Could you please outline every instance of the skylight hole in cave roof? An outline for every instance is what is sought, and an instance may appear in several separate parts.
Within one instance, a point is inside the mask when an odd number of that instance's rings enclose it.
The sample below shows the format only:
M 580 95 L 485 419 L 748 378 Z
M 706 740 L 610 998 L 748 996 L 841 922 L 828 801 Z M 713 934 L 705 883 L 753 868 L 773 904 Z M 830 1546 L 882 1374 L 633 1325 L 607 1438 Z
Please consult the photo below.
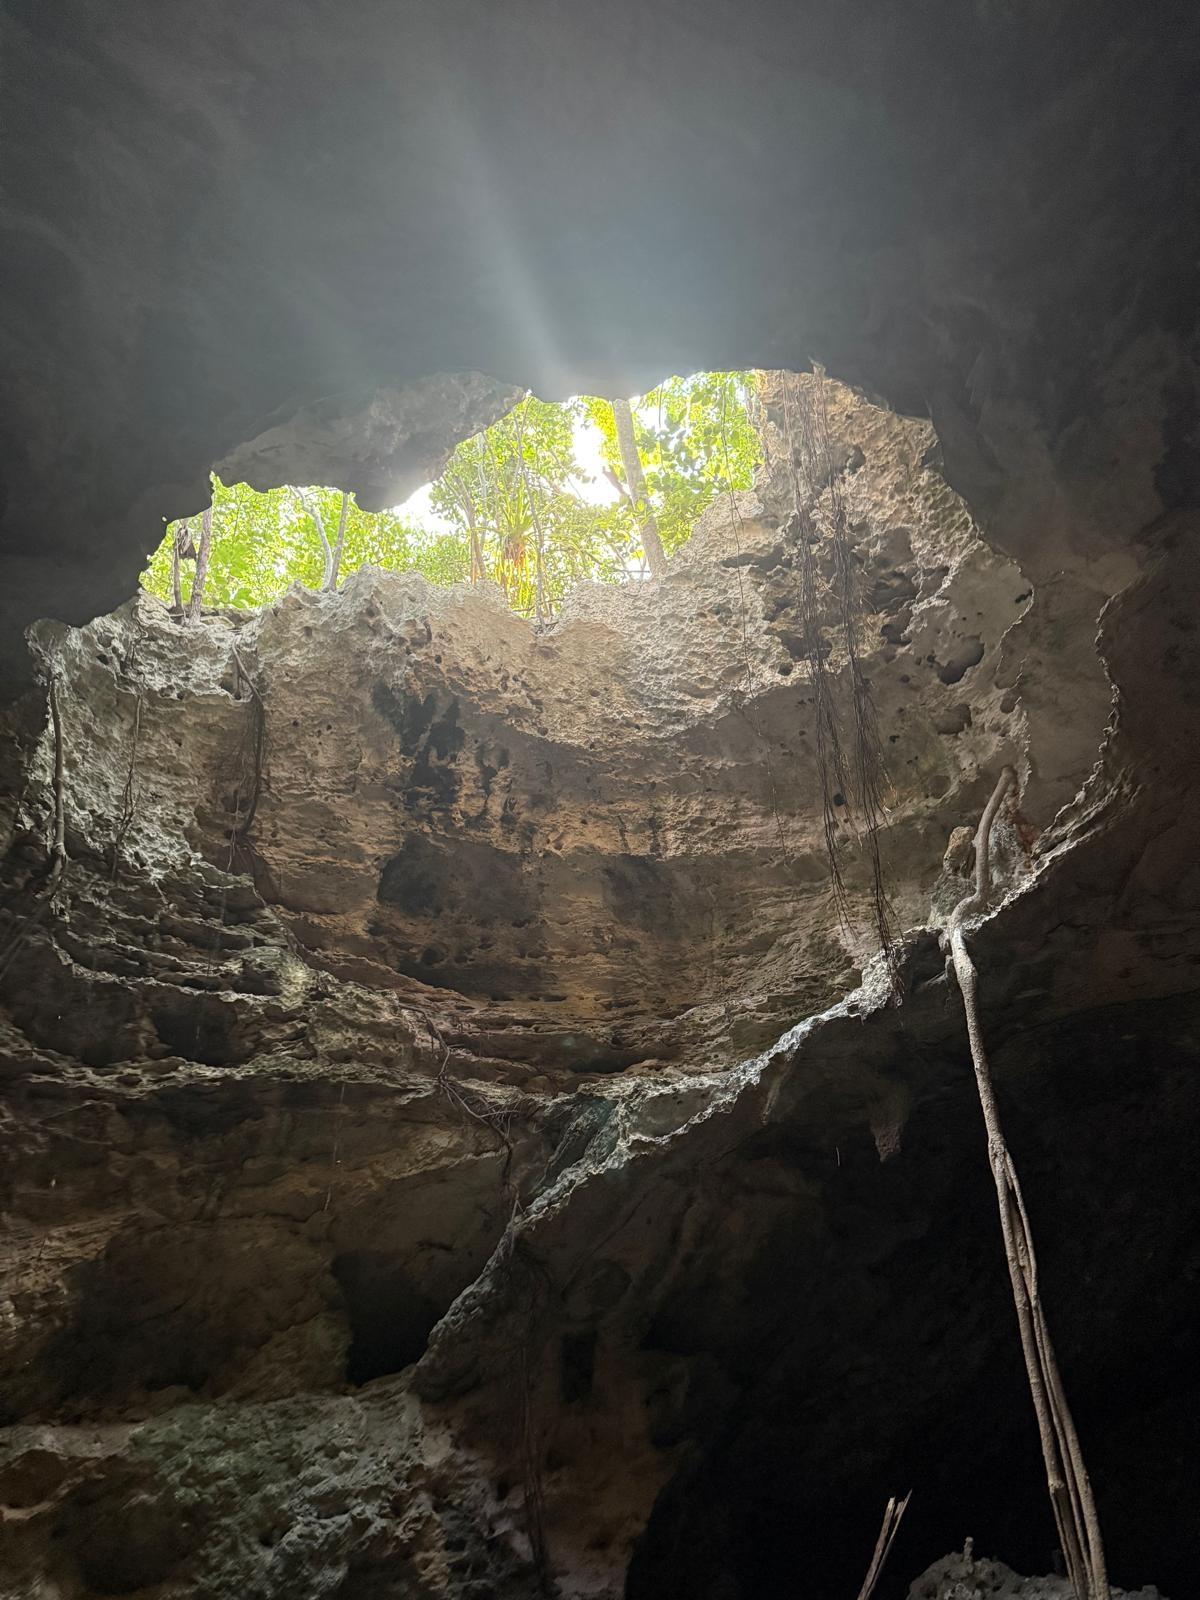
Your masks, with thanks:
M 648 572 L 640 519 L 627 494 L 608 401 L 583 395 L 548 403 L 529 393 L 495 422 L 456 445 L 440 474 L 383 512 L 366 512 L 350 497 L 337 573 L 338 585 L 363 565 L 421 573 L 436 584 L 493 581 L 517 613 L 551 621 L 569 592 L 582 581 L 640 582 Z M 730 486 L 748 489 L 759 454 L 749 414 L 754 374 L 701 372 L 666 379 L 633 402 L 639 454 L 649 503 L 669 555 L 686 543 L 702 510 Z M 332 547 L 341 521 L 342 490 L 338 487 L 285 485 L 259 492 L 244 482 L 225 484 L 214 475 L 212 528 L 203 607 L 253 611 L 278 599 L 293 582 L 310 589 L 324 588 L 327 568 L 317 519 Z M 169 605 L 189 603 L 204 516 L 171 523 L 141 578 L 143 586 Z M 178 533 L 182 548 L 178 561 L 173 547 Z

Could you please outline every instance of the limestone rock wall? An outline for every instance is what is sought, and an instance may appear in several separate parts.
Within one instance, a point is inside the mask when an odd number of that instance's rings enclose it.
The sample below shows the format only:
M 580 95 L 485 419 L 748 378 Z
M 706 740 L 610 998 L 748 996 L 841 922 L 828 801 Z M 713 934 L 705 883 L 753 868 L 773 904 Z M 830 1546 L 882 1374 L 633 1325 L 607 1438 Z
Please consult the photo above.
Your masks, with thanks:
M 842 809 L 853 922 L 842 928 L 829 894 L 789 478 L 769 392 L 773 453 L 755 491 L 714 506 L 660 588 L 580 589 L 556 626 L 538 635 L 488 593 L 367 570 L 332 597 L 296 591 L 259 616 L 213 615 L 182 629 L 145 596 L 79 630 L 41 624 L 33 645 L 59 699 L 68 869 L 51 896 L 44 889 L 55 802 L 53 729 L 28 745 L 13 778 L 0 987 L 6 1129 L 3 1530 L 12 1597 L 107 1594 L 712 1596 L 776 1591 L 797 1559 L 840 1590 L 863 1567 L 886 1494 L 920 1483 L 894 1570 L 918 1571 L 985 1507 L 1013 1560 L 1050 1564 L 1029 1542 L 1042 1514 L 959 1015 L 929 923 L 966 885 L 962 845 L 1004 760 L 1019 764 L 1023 799 L 996 834 L 1006 900 L 975 937 L 1001 1083 L 1010 1099 L 1064 1349 L 1122 1559 L 1157 1577 L 1132 1412 L 1093 1399 L 1128 1376 L 1130 1320 L 1143 1299 L 1155 1306 L 1154 1374 L 1129 1400 L 1148 1412 L 1183 1391 L 1162 1441 L 1192 1405 L 1196 1208 L 1177 1189 L 1196 1105 L 1196 924 L 1190 542 L 1177 528 L 1103 614 L 1074 577 L 1037 584 L 987 546 L 938 471 L 932 431 L 832 389 L 832 421 L 870 609 L 864 626 L 889 778 L 885 867 L 905 945 L 899 1008 L 877 963 L 853 795 Z M 822 621 L 841 704 L 846 677 L 831 616 Z M 1195 1477 L 1180 1447 L 1175 1493 Z M 963 1419 L 988 1415 L 985 1448 Z
M 88 627 L 40 631 L 61 676 L 68 870 L 52 901 L 43 893 L 54 801 L 44 702 L 5 712 L 3 967 L 2 1583 L 15 1597 L 582 1594 L 701 1598 L 855 1593 L 888 1494 L 915 1488 L 887 1581 L 893 1595 L 968 1532 L 1028 1573 L 1054 1567 L 957 1015 L 932 934 L 908 940 L 903 1010 L 883 1006 L 871 977 L 862 862 L 847 867 L 857 926 L 841 930 L 823 893 L 784 504 L 768 480 L 738 521 L 718 514 L 658 596 L 579 596 L 575 620 L 534 641 L 492 606 L 389 584 L 179 631 L 118 606 L 167 516 L 202 503 L 209 469 L 336 481 L 367 499 L 429 469 L 527 382 L 545 394 L 635 392 L 667 371 L 812 361 L 936 425 L 943 483 L 928 431 L 848 412 L 847 480 L 888 482 L 864 536 L 881 623 L 870 661 L 896 790 L 887 855 L 900 923 L 917 928 L 961 891 L 964 842 L 1001 759 L 1019 762 L 1023 808 L 996 840 L 1009 896 L 974 937 L 1005 1116 L 1035 1214 L 1042 1274 L 1120 1585 L 1193 1589 L 1200 1358 L 1194 1193 L 1196 932 L 1197 60 L 1196 6 L 766 3 L 450 6 L 243 4 L 12 4 L 3 10 L 5 294 L 0 298 L 0 682 L 30 682 L 24 627 L 45 614 Z M 966 496 L 988 551 L 945 486 Z
M 1074 1590 L 1065 1578 L 1057 1577 L 1021 1577 L 1002 1563 L 989 1560 L 977 1560 L 969 1552 L 950 1556 L 936 1563 L 914 1582 L 909 1592 L 910 1600 L 981 1600 L 997 1595 L 1002 1600 L 1071 1600 Z M 1113 1600 L 1159 1600 L 1158 1589 L 1147 1586 L 1134 1593 L 1113 1589 Z

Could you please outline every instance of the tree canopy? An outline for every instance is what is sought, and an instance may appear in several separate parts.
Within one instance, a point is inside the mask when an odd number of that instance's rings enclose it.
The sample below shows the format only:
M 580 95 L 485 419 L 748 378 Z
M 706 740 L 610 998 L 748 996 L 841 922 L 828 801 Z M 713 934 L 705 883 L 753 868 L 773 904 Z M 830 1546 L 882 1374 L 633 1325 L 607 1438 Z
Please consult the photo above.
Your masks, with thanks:
M 496 581 L 516 611 L 549 617 L 573 582 L 585 577 L 613 581 L 620 577 L 629 549 L 629 527 L 611 506 L 590 502 L 581 495 L 582 469 L 576 457 L 574 426 L 582 414 L 581 402 L 547 403 L 528 396 L 494 426 L 460 444 L 431 490 L 431 503 L 456 529 L 467 547 L 471 576 Z
M 750 488 L 754 470 L 761 459 L 761 441 L 750 417 L 749 402 L 754 375 L 747 372 L 714 372 L 669 379 L 642 397 L 634 412 L 635 439 L 651 506 L 667 556 L 674 554 L 690 536 L 698 518 L 720 492 Z M 612 408 L 606 401 L 590 397 L 583 402 L 588 415 L 601 434 L 604 459 L 612 472 L 620 471 L 621 458 Z
M 494 581 L 515 610 L 541 621 L 554 616 L 568 590 L 582 579 L 617 582 L 645 575 L 640 516 L 625 478 L 611 403 L 590 396 L 549 403 L 528 395 L 501 420 L 458 446 L 428 494 L 431 515 L 424 521 L 396 510 L 368 513 L 347 496 L 338 578 L 343 579 L 365 565 L 420 572 L 434 583 Z M 687 540 L 700 514 L 720 492 L 749 487 L 761 447 L 748 410 L 753 375 L 734 371 L 667 379 L 633 407 L 634 429 L 648 503 L 668 557 Z M 255 491 L 245 484 L 226 485 L 214 476 L 211 527 L 203 603 L 248 610 L 271 603 L 293 583 L 320 589 L 329 571 L 321 536 L 332 542 L 342 522 L 343 497 L 339 488 L 312 486 Z M 182 601 L 189 601 L 195 570 L 190 559 L 192 525 L 171 523 L 141 579 L 146 589 L 171 604 L 177 560 Z M 594 427 L 607 489 L 602 491 L 579 459 L 580 439 Z

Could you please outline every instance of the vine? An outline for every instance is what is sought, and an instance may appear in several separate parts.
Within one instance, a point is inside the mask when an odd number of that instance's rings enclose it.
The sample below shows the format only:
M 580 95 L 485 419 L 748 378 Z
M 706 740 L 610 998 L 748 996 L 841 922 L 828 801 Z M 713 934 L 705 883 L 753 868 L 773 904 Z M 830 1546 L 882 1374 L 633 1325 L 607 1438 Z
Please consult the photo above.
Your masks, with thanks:
M 47 895 L 51 898 L 67 867 L 67 854 L 65 844 L 65 743 L 59 698 L 57 670 L 52 667 L 49 675 L 48 696 L 54 743 L 53 768 L 54 818 L 50 870 L 46 886 Z
M 847 502 L 834 461 L 824 371 L 816 367 L 810 396 L 794 373 L 786 375 L 783 389 L 785 426 L 793 487 L 793 511 L 801 548 L 801 608 L 813 689 L 817 761 L 821 783 L 823 834 L 837 908 L 843 927 L 850 926 L 850 906 L 841 866 L 841 846 L 836 809 L 838 796 L 855 799 L 870 862 L 872 919 L 895 999 L 901 999 L 900 955 L 893 910 L 885 881 L 880 842 L 886 819 L 883 795 L 885 781 L 882 745 L 870 682 L 864 668 L 861 627 L 864 606 L 858 564 L 855 560 Z M 852 747 L 849 760 L 845 753 L 821 628 L 821 589 L 816 552 L 822 538 L 817 516 L 824 522 L 832 565 L 832 589 L 851 690 Z M 818 512 L 820 485 L 826 486 L 827 511 Z M 808 486 L 807 497 L 801 494 L 801 474 Z
M 548 1548 L 545 1531 L 545 1495 L 541 1445 L 534 1402 L 537 1360 L 540 1350 L 537 1340 L 538 1326 L 538 1295 L 536 1285 L 531 1287 L 526 1320 L 519 1351 L 521 1407 L 521 1447 L 526 1533 L 541 1592 L 548 1597 L 552 1592 Z
M 53 741 L 52 770 L 53 817 L 48 855 L 49 863 L 47 873 L 38 890 L 38 902 L 35 908 L 17 927 L 0 953 L 0 977 L 6 973 L 31 932 L 43 921 L 66 874 L 69 863 L 65 840 L 65 738 L 60 704 L 57 667 L 51 662 L 47 662 L 47 698 Z
M 746 599 L 742 563 L 742 538 L 744 528 L 734 486 L 728 439 L 727 420 L 727 391 L 723 387 L 720 417 L 720 440 L 728 487 L 729 505 L 737 559 L 735 566 L 739 595 L 740 624 L 747 699 L 741 713 L 762 746 L 772 812 L 779 839 L 782 860 L 789 865 L 791 858 L 778 804 L 778 794 L 769 741 L 763 732 L 753 708 L 756 686 L 750 651 Z
M 835 906 L 843 929 L 851 924 L 849 901 L 841 866 L 841 851 L 835 795 L 847 793 L 849 786 L 840 733 L 840 723 L 832 695 L 821 623 L 821 610 L 816 551 L 819 535 L 804 501 L 797 452 L 795 417 L 801 395 L 799 381 L 795 374 L 786 374 L 783 389 L 785 431 L 793 495 L 793 521 L 799 540 L 801 563 L 801 611 L 813 699 L 816 758 L 821 791 L 823 835 Z
M 134 716 L 128 768 L 122 792 L 121 810 L 113 836 L 110 881 L 115 882 L 118 872 L 120 851 L 136 814 L 136 801 L 135 784 L 145 693 L 144 683 L 139 682 L 134 708 Z M 133 649 L 126 663 L 126 671 L 131 670 L 136 660 L 136 640 Z
M 241 855 L 245 853 L 251 877 L 261 857 L 249 835 L 261 792 L 266 743 L 265 722 L 265 706 L 261 692 L 247 670 L 235 645 L 230 646 L 238 674 L 237 687 L 244 681 L 250 691 L 247 716 L 237 748 L 238 774 L 233 803 L 233 822 L 229 829 L 225 869 L 222 879 L 216 927 L 205 976 L 210 986 L 221 957 L 228 907 L 229 883 Z M 247 764 L 252 758 L 253 766 L 249 789 L 249 801 L 244 819 L 242 815 L 243 794 L 246 788 Z M 203 1014 L 197 1010 L 194 1049 L 198 1051 Z
M 500 1190 L 511 1202 L 509 1218 L 495 1252 L 497 1265 L 515 1279 L 518 1262 L 532 1280 L 518 1352 L 520 1410 L 520 1442 L 526 1535 L 541 1594 L 548 1597 L 552 1592 L 546 1536 L 544 1478 L 534 1403 L 535 1375 L 538 1355 L 539 1293 L 533 1270 L 539 1266 L 521 1253 L 515 1230 L 525 1209 L 511 1174 L 515 1151 L 505 1116 L 475 1104 L 449 1072 L 451 1047 L 431 1017 L 421 1008 L 401 1003 L 401 1009 L 417 1017 L 426 1029 L 438 1060 L 434 1086 L 453 1107 L 491 1133 L 504 1153 Z

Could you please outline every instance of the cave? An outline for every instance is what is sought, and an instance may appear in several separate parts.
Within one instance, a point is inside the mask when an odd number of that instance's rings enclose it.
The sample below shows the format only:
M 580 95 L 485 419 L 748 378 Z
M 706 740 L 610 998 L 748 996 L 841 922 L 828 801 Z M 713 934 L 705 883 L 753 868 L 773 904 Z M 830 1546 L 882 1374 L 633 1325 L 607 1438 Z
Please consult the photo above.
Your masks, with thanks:
M 1197 274 L 1200 18 L 1193 7 L 868 0 L 685 0 L 670 8 L 386 4 L 7 3 L 0 369 L 0 1077 L 4 1139 L 0 1367 L 0 1600 L 345 1596 L 345 1600 L 869 1600 L 1184 1600 L 1193 1591 L 1200 1478 L 1200 988 Z M 714 495 L 664 567 L 639 582 L 579 582 L 550 621 L 520 615 L 493 588 L 365 563 L 335 585 L 294 583 L 267 604 L 171 610 L 138 582 L 170 519 L 202 516 L 212 484 L 333 486 L 372 514 L 398 506 L 522 400 L 641 396 L 665 374 L 753 370 L 762 457 L 749 486 Z M 963 999 L 960 946 L 978 969 L 977 1021 L 1037 1257 L 1031 1270 L 1094 1493 L 1108 1576 L 1080 1581 L 1051 1506 Z M 904 1508 L 869 1577 L 885 1506 Z

